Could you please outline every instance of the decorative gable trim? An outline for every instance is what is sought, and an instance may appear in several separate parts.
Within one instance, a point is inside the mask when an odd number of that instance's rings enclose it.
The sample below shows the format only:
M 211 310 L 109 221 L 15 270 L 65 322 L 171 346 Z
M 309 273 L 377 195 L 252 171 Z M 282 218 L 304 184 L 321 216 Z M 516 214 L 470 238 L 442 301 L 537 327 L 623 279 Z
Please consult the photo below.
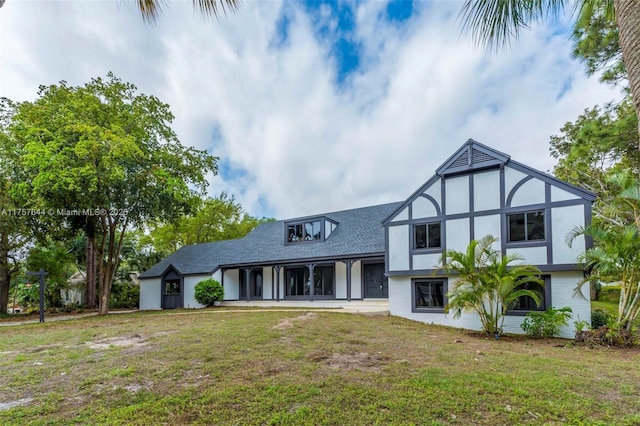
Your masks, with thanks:
M 576 186 L 563 181 L 555 177 L 539 171 L 535 169 L 513 160 L 510 160 L 507 165 L 512 168 L 529 175 L 530 177 L 534 177 L 542 181 L 551 185 L 562 189 L 588 201 L 593 202 L 597 198 L 596 194 Z
M 431 185 L 440 180 L 440 176 L 434 175 L 424 184 L 417 190 L 405 201 L 391 213 L 388 217 L 383 220 L 382 225 L 385 226 L 391 222 L 395 217 L 407 207 L 416 199 L 421 196 L 428 195 L 424 193 Z M 430 197 L 432 202 L 435 201 L 432 197 L 428 196 Z M 438 208 L 437 205 L 436 203 L 436 208 Z
M 499 166 L 509 161 L 510 157 L 503 153 L 488 147 L 472 139 L 470 139 L 436 170 L 436 174 L 440 176 L 444 176 L 462 173 L 480 169 Z

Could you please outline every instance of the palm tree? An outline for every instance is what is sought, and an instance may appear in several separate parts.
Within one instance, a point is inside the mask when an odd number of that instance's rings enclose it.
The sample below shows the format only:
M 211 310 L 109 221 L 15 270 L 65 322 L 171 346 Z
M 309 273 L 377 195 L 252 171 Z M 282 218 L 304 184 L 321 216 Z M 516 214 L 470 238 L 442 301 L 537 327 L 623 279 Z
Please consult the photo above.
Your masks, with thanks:
M 235 11 L 239 8 L 241 1 L 239 0 L 192 0 L 193 5 L 206 17 L 217 17 L 220 11 L 226 14 L 227 10 L 231 11 Z M 168 3 L 164 0 L 138 0 L 138 5 L 141 13 L 144 20 L 150 23 L 155 23 L 159 18 L 163 11 L 163 7 Z
M 640 315 L 640 181 L 629 171 L 612 176 L 609 180 L 612 185 L 619 188 L 619 193 L 611 202 L 609 207 L 618 213 L 620 221 L 610 222 L 575 228 L 568 237 L 569 243 L 582 234 L 594 239 L 594 247 L 587 250 L 581 257 L 590 273 L 576 288 L 575 295 L 581 294 L 581 286 L 595 278 L 603 282 L 614 282 L 619 283 L 621 289 L 616 322 L 619 327 L 631 332 L 635 321 Z
M 597 10 L 603 10 L 611 20 L 615 19 L 619 32 L 619 42 L 624 63 L 627 71 L 630 89 L 637 116 L 640 117 L 640 1 L 636 0 L 474 0 L 466 0 L 460 12 L 464 28 L 472 33 L 478 42 L 494 47 L 502 47 L 518 37 L 522 29 L 527 28 L 532 23 L 556 16 L 560 11 L 569 9 L 573 12 L 579 11 L 576 16 L 585 16 Z
M 448 301 L 444 312 L 454 311 L 454 318 L 459 318 L 463 311 L 476 312 L 479 316 L 482 326 L 482 330 L 491 335 L 497 335 L 501 333 L 507 309 L 520 298 L 527 296 L 532 298 L 539 307 L 541 302 L 540 293 L 524 288 L 525 284 L 534 283 L 543 285 L 540 275 L 540 270 L 533 266 L 522 264 L 512 265 L 512 263 L 524 260 L 517 254 L 503 255 L 491 246 L 499 240 L 492 236 L 486 236 L 479 240 L 472 240 L 464 253 L 452 250 L 446 251 L 443 257 L 443 270 L 447 273 L 453 273 L 457 274 L 456 282 L 447 295 Z

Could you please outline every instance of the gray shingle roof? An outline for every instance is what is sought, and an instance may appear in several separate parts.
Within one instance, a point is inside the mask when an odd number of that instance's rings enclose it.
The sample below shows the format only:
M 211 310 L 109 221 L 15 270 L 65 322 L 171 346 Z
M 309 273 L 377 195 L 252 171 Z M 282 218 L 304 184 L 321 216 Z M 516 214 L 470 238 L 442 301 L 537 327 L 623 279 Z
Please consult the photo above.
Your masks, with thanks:
M 254 264 L 284 262 L 298 260 L 309 260 L 319 258 L 337 258 L 353 256 L 380 255 L 385 252 L 384 228 L 382 224 L 383 219 L 390 215 L 401 203 L 392 203 L 317 215 L 312 217 L 324 216 L 338 223 L 337 227 L 325 241 L 316 241 L 293 244 L 285 244 L 285 223 L 298 219 L 293 219 L 262 224 L 243 238 L 239 239 L 185 246 L 161 261 L 142 274 L 140 279 L 161 277 L 170 265 L 183 275 L 200 274 L 209 274 L 221 266 L 227 267 Z

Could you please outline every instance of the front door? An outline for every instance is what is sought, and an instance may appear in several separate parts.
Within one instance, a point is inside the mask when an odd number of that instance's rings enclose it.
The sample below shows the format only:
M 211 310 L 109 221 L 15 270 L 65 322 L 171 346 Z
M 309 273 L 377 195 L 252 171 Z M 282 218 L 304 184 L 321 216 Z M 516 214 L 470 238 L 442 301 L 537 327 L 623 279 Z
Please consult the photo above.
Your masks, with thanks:
M 182 307 L 181 280 L 179 279 L 173 279 L 167 280 L 165 279 L 164 281 L 162 297 L 162 309 L 174 309 Z
M 364 298 L 388 298 L 388 280 L 384 273 L 384 263 L 378 263 L 374 264 L 364 264 Z

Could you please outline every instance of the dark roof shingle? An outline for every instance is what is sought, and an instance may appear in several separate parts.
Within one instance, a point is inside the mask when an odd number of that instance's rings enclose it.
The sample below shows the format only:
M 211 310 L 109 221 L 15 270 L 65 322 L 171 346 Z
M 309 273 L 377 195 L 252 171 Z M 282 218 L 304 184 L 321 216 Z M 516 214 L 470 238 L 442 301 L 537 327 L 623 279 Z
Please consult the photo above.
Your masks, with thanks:
M 140 279 L 160 277 L 170 265 L 183 275 L 202 274 L 210 274 L 221 266 L 235 266 L 266 263 L 286 262 L 318 258 L 360 256 L 382 254 L 385 250 L 383 219 L 392 213 L 401 203 L 386 204 L 323 214 L 312 217 L 327 217 L 337 222 L 338 226 L 325 241 L 315 241 L 293 244 L 285 244 L 285 224 L 296 219 L 264 223 L 243 238 L 239 239 L 185 246 L 150 268 L 141 275 Z

